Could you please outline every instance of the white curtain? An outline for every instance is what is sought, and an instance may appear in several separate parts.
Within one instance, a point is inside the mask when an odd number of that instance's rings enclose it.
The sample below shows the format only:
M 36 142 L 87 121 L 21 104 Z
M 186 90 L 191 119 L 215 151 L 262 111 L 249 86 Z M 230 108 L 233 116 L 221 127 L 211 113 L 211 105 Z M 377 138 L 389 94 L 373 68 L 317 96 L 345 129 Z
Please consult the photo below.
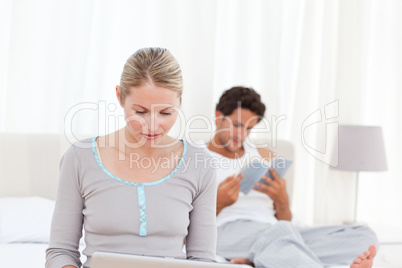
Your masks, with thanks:
M 236 85 L 250 86 L 260 92 L 268 108 L 266 119 L 271 125 L 258 134 L 292 141 L 296 149 L 296 178 L 292 208 L 298 218 L 306 224 L 331 224 L 353 219 L 354 210 L 354 173 L 332 171 L 327 163 L 333 137 L 329 129 L 341 124 L 379 125 L 383 127 L 389 168 L 388 172 L 360 174 L 358 220 L 370 223 L 402 225 L 402 179 L 402 173 L 397 167 L 402 149 L 402 142 L 398 138 L 402 133 L 401 105 L 402 43 L 402 2 L 397 0 L 341 0 L 337 1 L 215 0 L 200 1 L 176 0 L 126 1 L 122 0 L 106 1 L 1 0 L 0 16 L 0 131 L 61 133 L 67 130 L 76 133 L 104 134 L 119 127 L 120 121 L 115 117 L 122 114 L 115 99 L 115 88 L 125 61 L 136 49 L 147 46 L 160 46 L 169 48 L 182 66 L 185 85 L 182 110 L 187 119 L 197 115 L 212 119 L 215 104 L 222 91 Z

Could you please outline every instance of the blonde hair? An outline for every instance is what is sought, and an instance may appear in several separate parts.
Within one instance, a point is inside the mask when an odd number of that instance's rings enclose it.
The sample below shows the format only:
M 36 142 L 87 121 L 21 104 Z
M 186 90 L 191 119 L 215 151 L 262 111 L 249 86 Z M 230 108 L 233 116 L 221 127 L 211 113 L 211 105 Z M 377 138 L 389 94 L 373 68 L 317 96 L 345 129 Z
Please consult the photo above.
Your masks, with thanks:
M 178 62 L 168 50 L 164 48 L 143 48 L 138 50 L 132 55 L 128 59 L 125 63 L 120 82 L 121 98 L 121 102 L 124 103 L 125 97 L 130 94 L 130 88 L 140 86 L 147 83 L 154 84 L 154 85 L 172 90 L 178 93 L 178 97 L 181 97 L 183 88 L 182 74 Z

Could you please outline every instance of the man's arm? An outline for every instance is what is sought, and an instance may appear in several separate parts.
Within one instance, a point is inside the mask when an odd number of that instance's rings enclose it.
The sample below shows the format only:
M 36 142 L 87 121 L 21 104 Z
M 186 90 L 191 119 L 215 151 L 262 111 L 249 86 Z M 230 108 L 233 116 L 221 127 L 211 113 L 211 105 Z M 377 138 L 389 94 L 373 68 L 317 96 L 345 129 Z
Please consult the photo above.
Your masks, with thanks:
M 290 210 L 289 201 L 288 195 L 286 191 L 286 180 L 280 179 L 275 170 L 271 168 L 270 170 L 273 176 L 272 181 L 269 177 L 265 176 L 262 178 L 268 185 L 257 182 L 256 185 L 260 188 L 254 188 L 255 190 L 266 194 L 273 200 L 274 204 L 274 209 L 276 212 L 275 217 L 279 220 L 286 220 L 290 221 L 292 219 L 292 215 Z
M 218 215 L 221 211 L 223 209 L 226 207 L 231 205 L 237 201 L 239 195 L 240 187 L 240 182 L 243 177 L 243 174 L 241 174 L 235 177 L 234 175 L 227 178 L 218 186 L 217 195 L 217 205 L 216 214 Z
M 261 189 L 253 188 L 258 191 L 266 194 L 273 200 L 274 204 L 274 209 L 276 212 L 275 217 L 279 220 L 286 220 L 290 221 L 292 218 L 292 214 L 290 210 L 289 198 L 286 189 L 286 180 L 279 178 L 274 169 L 270 169 L 273 176 L 273 180 L 265 176 L 264 175 L 263 180 L 269 184 L 269 185 L 259 183 L 255 184 Z M 269 160 L 274 157 L 274 153 L 266 148 L 259 148 L 258 150 L 260 154 L 264 159 Z

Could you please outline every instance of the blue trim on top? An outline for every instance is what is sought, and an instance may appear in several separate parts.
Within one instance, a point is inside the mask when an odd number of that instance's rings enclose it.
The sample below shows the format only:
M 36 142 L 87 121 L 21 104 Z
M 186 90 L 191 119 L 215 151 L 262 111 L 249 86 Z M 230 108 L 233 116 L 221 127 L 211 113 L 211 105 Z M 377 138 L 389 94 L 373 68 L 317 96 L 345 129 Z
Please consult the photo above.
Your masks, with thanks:
M 101 169 L 110 177 L 119 182 L 132 186 L 151 186 L 156 185 L 165 181 L 172 177 L 182 165 L 184 161 L 185 156 L 187 152 L 187 143 L 185 140 L 181 140 L 183 143 L 184 148 L 183 151 L 180 161 L 174 170 L 169 174 L 165 177 L 159 180 L 153 182 L 139 183 L 127 181 L 119 178 L 115 176 L 104 167 L 100 160 L 98 155 L 96 151 L 96 140 L 99 136 L 92 138 L 92 150 L 96 161 Z
M 146 206 L 145 193 L 145 189 L 143 185 L 141 185 L 137 187 L 138 202 L 139 214 L 139 227 L 140 225 L 139 234 L 141 236 L 147 236 L 147 221 Z

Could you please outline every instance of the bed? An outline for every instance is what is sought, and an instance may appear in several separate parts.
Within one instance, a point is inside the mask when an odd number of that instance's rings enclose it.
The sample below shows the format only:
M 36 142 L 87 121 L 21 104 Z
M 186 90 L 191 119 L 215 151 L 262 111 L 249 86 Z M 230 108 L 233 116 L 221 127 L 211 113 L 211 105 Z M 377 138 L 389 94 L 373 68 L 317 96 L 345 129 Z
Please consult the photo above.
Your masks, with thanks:
M 45 259 L 45 250 L 48 245 L 50 224 L 56 195 L 59 160 L 74 138 L 67 138 L 63 135 L 49 134 L 30 134 L 0 133 L 0 268 L 7 268 L 31 267 L 35 268 L 44 267 Z M 395 231 L 384 229 L 379 229 L 381 246 L 375 262 L 375 267 L 402 267 L 402 235 L 396 236 Z M 283 156 L 289 159 L 294 159 L 294 151 L 291 143 L 284 141 L 278 141 L 278 145 L 275 150 L 279 156 Z M 292 167 L 286 176 L 289 193 L 292 193 L 293 172 Z M 84 249 L 85 245 L 81 240 L 80 249 Z

